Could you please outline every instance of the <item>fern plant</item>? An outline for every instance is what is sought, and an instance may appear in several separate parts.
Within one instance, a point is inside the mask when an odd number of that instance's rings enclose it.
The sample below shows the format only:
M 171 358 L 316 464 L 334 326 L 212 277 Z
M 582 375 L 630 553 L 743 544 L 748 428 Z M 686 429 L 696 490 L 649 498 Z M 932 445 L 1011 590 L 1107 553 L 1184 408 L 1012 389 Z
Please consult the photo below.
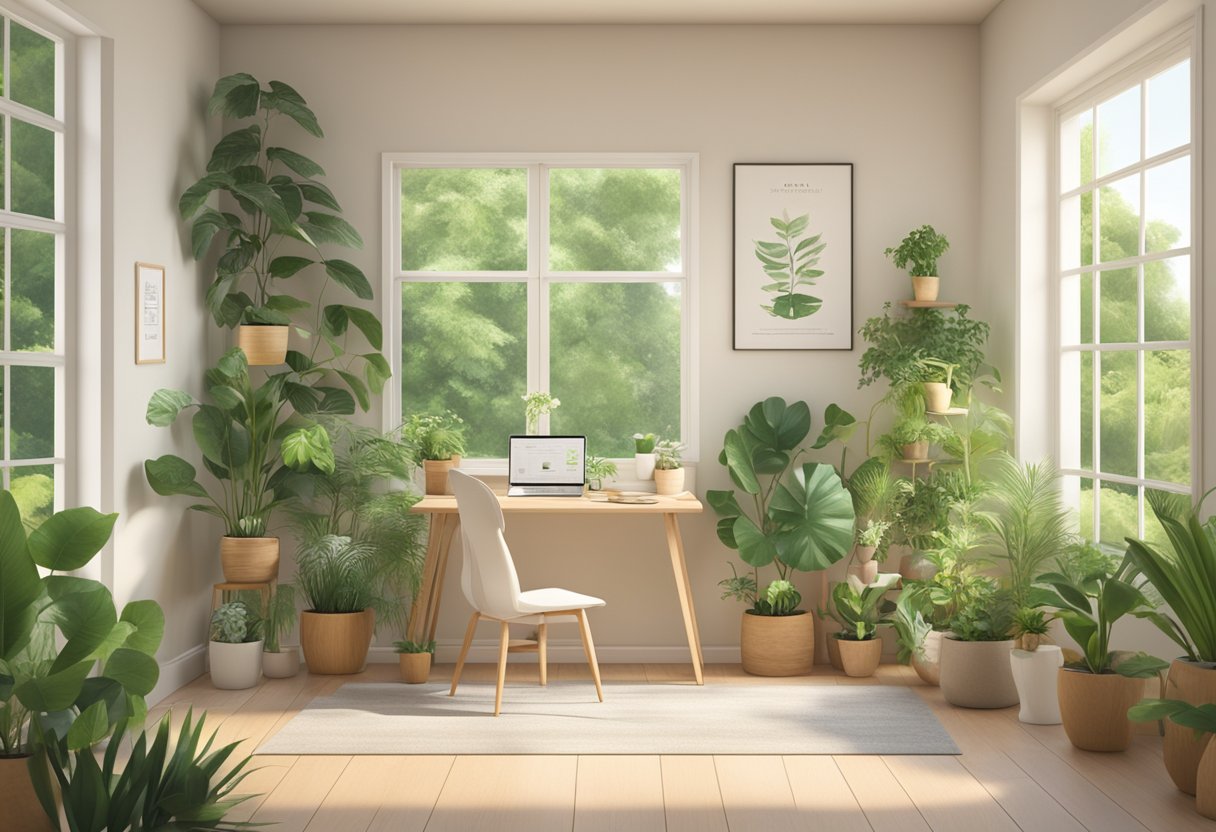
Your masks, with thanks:
M 810 316 L 818 312 L 822 305 L 822 299 L 797 291 L 801 288 L 814 286 L 816 280 L 824 275 L 824 271 L 816 267 L 827 242 L 821 242 L 821 234 L 805 237 L 810 221 L 809 213 L 790 220 L 786 211 L 781 218 L 771 217 L 770 222 L 775 229 L 779 241 L 755 241 L 755 254 L 768 281 L 761 289 L 774 295 L 772 304 L 761 307 L 772 316 L 792 320 Z

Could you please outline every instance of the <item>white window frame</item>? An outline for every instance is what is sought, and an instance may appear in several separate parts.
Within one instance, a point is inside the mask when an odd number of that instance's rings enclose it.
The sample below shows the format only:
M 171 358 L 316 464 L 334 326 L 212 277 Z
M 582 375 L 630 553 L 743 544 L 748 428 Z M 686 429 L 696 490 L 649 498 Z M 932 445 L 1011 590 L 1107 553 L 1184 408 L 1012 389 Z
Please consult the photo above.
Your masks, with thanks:
M 387 346 L 393 377 L 391 394 L 385 397 L 383 429 L 393 429 L 403 421 L 400 387 L 401 357 L 401 284 L 408 282 L 528 282 L 528 307 L 527 390 L 549 391 L 549 284 L 559 282 L 681 283 L 680 428 L 687 463 L 698 461 L 699 423 L 693 408 L 698 401 L 698 339 L 697 258 L 699 153 L 386 153 L 382 154 L 384 215 L 383 306 L 388 333 Z M 560 272 L 551 270 L 548 263 L 549 233 L 548 201 L 550 168 L 673 168 L 681 171 L 680 272 Z M 526 271 L 435 272 L 403 270 L 401 260 L 401 170 L 440 167 L 467 168 L 528 168 L 528 262 Z M 506 459 L 465 460 L 461 465 L 493 474 L 506 474 Z M 548 432 L 548 415 L 541 417 L 541 432 Z
M 0 451 L 0 471 L 3 488 L 9 488 L 12 469 L 36 466 L 55 466 L 54 510 L 58 511 L 76 500 L 76 472 L 71 462 L 75 456 L 71 394 L 75 389 L 74 366 L 69 357 L 75 348 L 74 327 L 75 310 L 70 300 L 76 263 L 74 233 L 76 156 L 75 117 L 76 111 L 76 35 L 47 20 L 16 0 L 0 0 L 0 14 L 4 14 L 4 42 L 6 46 L 12 19 L 56 42 L 56 113 L 52 116 L 0 96 L 0 115 L 4 116 L 4 170 L 11 171 L 11 124 L 14 117 L 56 133 L 55 219 L 48 219 L 0 209 L 0 233 L 7 234 L 8 229 L 47 232 L 56 235 L 55 342 L 53 353 L 9 351 L 11 305 L 4 303 L 4 338 L 0 340 L 0 364 L 4 381 L 3 408 L 4 426 L 10 426 L 11 370 L 13 366 L 50 367 L 55 369 L 55 449 L 53 457 L 11 460 L 7 441 Z M 4 298 L 11 297 L 11 245 L 4 246 Z M 6 91 L 8 82 L 10 53 L 6 48 L 2 57 Z M 4 177 L 5 204 L 11 205 L 11 176 Z
M 1073 502 L 1079 502 L 1079 483 L 1082 478 L 1092 481 L 1092 526 L 1079 531 L 1090 540 L 1100 540 L 1101 486 L 1104 482 L 1137 487 L 1137 534 L 1145 536 L 1145 488 L 1198 497 L 1202 486 L 1202 255 L 1202 140 L 1201 133 L 1202 67 L 1198 28 L 1188 23 L 1143 48 L 1139 55 L 1057 103 L 1051 125 L 1050 245 L 1052 282 L 1051 311 L 1056 397 L 1056 458 L 1062 462 L 1068 457 L 1080 459 L 1067 438 L 1079 418 L 1073 381 L 1063 370 L 1067 354 L 1133 352 L 1137 355 L 1137 473 L 1135 477 L 1101 472 L 1101 435 L 1100 360 L 1091 361 L 1093 395 L 1091 469 L 1061 464 L 1060 474 L 1078 478 L 1076 492 L 1065 495 Z M 1105 262 L 1099 261 L 1100 219 L 1099 193 L 1102 186 L 1138 174 L 1140 185 L 1140 246 L 1142 250 L 1146 223 L 1144 171 L 1187 155 L 1191 160 L 1191 245 Z M 1190 485 L 1181 485 L 1146 478 L 1144 468 L 1144 352 L 1187 349 L 1191 357 L 1191 400 Z M 1143 263 L 1183 256 L 1190 256 L 1191 338 L 1184 341 L 1145 341 L 1144 333 Z M 1146 84 L 1151 77 L 1189 57 L 1190 61 L 1191 142 L 1146 158 Z M 1140 84 L 1140 160 L 1110 173 L 1097 176 L 1098 104 L 1135 84 Z M 1139 307 L 1137 341 L 1124 343 L 1100 343 L 1100 273 L 1126 268 L 1137 268 Z M 1087 110 L 1095 111 L 1091 180 L 1067 191 L 1062 191 L 1061 139 L 1063 122 Z M 1093 263 L 1066 269 L 1062 267 L 1062 204 L 1069 198 L 1092 192 L 1096 221 L 1091 224 Z M 1092 336 L 1089 344 L 1064 344 L 1064 280 L 1070 276 L 1092 274 Z

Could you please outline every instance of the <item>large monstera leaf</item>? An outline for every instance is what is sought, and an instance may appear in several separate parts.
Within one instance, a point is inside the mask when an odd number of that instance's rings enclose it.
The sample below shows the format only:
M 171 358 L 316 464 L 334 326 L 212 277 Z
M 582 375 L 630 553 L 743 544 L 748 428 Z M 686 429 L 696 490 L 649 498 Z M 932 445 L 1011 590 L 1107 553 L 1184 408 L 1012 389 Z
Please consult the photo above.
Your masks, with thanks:
M 811 414 L 805 402 L 799 402 L 789 405 L 781 397 L 772 397 L 753 406 L 738 429 L 733 429 L 726 434 L 723 450 L 719 458 L 720 463 L 726 466 L 733 482 L 748 494 L 758 494 L 761 490 L 758 475 L 778 475 L 785 471 L 791 461 L 790 452 L 797 448 L 808 435 L 811 425 Z
M 855 516 L 851 498 L 832 465 L 808 463 L 795 470 L 791 478 L 779 484 L 769 507 L 769 514 L 780 529 L 773 537 L 777 557 L 788 566 L 801 571 L 821 570 L 840 560 L 851 547 Z

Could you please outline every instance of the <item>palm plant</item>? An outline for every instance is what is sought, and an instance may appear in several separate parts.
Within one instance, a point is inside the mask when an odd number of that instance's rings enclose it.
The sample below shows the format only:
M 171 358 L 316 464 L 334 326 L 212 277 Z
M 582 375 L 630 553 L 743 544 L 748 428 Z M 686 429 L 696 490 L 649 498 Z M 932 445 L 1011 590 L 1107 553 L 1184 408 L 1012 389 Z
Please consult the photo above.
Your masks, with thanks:
M 297 615 L 295 586 L 291 584 L 278 584 L 271 596 L 263 624 L 265 640 L 264 648 L 266 652 L 277 653 L 281 651 L 281 640 L 296 623 Z

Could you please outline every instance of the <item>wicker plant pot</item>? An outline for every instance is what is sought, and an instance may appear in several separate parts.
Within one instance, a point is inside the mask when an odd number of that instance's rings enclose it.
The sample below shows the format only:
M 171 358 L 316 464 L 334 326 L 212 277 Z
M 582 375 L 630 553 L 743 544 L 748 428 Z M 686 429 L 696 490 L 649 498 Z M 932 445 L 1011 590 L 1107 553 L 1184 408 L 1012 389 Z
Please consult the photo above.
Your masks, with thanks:
M 310 673 L 326 675 L 340 675 L 358 673 L 364 668 L 374 630 L 374 611 L 370 609 L 361 612 L 351 613 L 320 613 L 309 611 L 301 612 L 300 621 L 301 647 Z
M 836 634 L 829 632 L 826 637 L 825 641 L 826 645 L 826 651 L 830 666 L 837 671 L 843 671 L 844 668 L 839 647 L 840 640 L 836 638 Z
M 0 757 L 0 807 L 2 807 L 4 828 L 25 832 L 49 832 L 54 828 L 42 807 L 35 793 L 29 773 L 29 755 L 9 757 Z
M 1211 734 L 1204 734 L 1196 740 L 1192 730 L 1166 720 L 1163 753 L 1166 768 L 1171 778 L 1178 788 L 1188 794 L 1196 794 L 1199 763 L 1211 738 Z M 1170 665 L 1164 698 L 1181 700 L 1193 705 L 1211 704 L 1216 703 L 1216 667 L 1183 659 L 1176 659 Z
M 655 469 L 653 475 L 656 486 L 656 491 L 659 495 L 672 496 L 684 492 L 685 474 L 683 467 L 674 469 Z
M 937 276 L 913 276 L 911 280 L 915 300 L 932 302 L 938 300 L 940 285 L 940 278 Z
M 941 645 L 946 633 L 941 631 L 932 630 L 926 635 L 922 649 L 923 655 L 914 655 L 911 660 L 911 664 L 920 679 L 929 685 L 936 686 L 940 685 L 941 671 Z
M 831 639 L 837 642 L 841 658 L 843 670 L 847 676 L 859 678 L 872 676 L 876 671 L 881 660 L 882 642 L 878 637 L 860 641 L 840 638 L 834 634 Z
M 279 539 L 274 537 L 237 537 L 223 536 L 221 540 L 220 552 L 222 569 L 226 581 L 234 583 L 272 583 L 277 580 L 280 556 L 279 551 Z
M 249 366 L 269 366 L 283 364 L 287 357 L 289 327 L 284 325 L 240 325 L 237 334 L 237 344 L 245 353 Z
M 786 616 L 768 616 L 756 615 L 748 611 L 742 617 L 741 647 L 742 667 L 749 674 L 774 677 L 805 675 L 811 672 L 814 656 L 814 616 L 802 611 Z
M 451 493 L 448 487 L 448 474 L 451 469 L 459 465 L 460 456 L 454 456 L 446 460 L 424 460 L 423 464 L 425 475 L 425 495 L 443 495 Z
M 944 698 L 951 704 L 963 707 L 982 709 L 1004 708 L 1018 704 L 1018 696 L 1011 669 L 1009 655 L 1014 645 L 1013 640 L 997 641 L 964 641 L 948 636 L 942 639 L 941 648 L 940 685 Z
M 1132 726 L 1126 712 L 1144 696 L 1144 680 L 1122 676 L 1116 673 L 1098 674 L 1061 667 L 1056 671 L 1060 713 L 1064 729 L 1071 743 L 1082 750 L 1102 752 L 1122 751 L 1129 747 L 1132 737 Z
M 399 653 L 399 667 L 402 680 L 408 684 L 416 684 L 427 683 L 432 662 L 432 653 L 426 652 L 424 653 Z

